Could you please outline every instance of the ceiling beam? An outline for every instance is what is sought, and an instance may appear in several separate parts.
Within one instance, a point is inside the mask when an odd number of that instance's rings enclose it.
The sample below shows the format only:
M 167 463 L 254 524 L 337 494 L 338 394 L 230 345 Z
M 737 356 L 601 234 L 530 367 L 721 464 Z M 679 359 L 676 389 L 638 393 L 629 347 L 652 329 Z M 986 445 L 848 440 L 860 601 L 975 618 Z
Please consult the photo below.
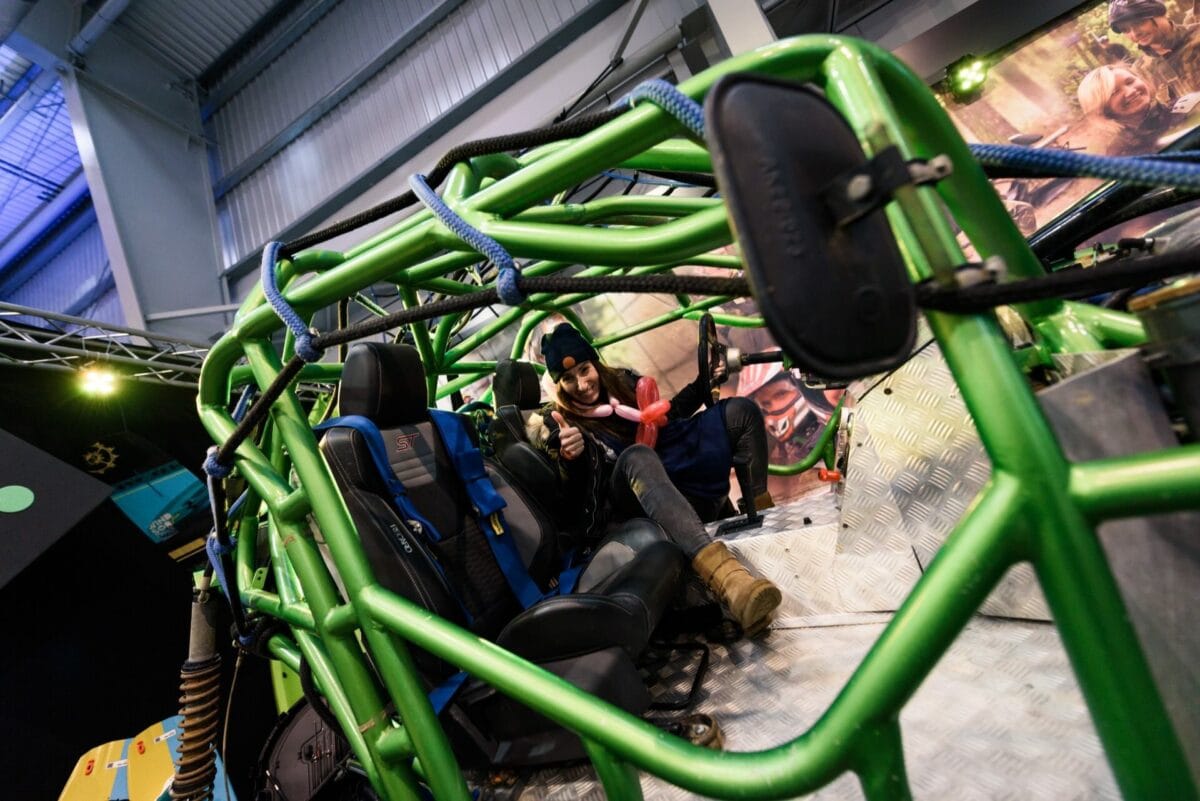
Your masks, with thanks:
M 297 41 L 341 0 L 318 0 L 309 9 L 280 31 L 272 41 L 259 53 L 242 64 L 231 74 L 222 79 L 207 96 L 201 106 L 201 119 L 206 122 L 226 103 L 264 70 L 272 62 Z M 218 77 L 215 64 L 201 76 L 199 81 L 202 86 Z M 219 64 L 231 52 L 232 48 L 217 59 Z
M 430 10 L 399 36 L 383 51 L 344 81 L 335 89 L 303 112 L 279 133 L 216 182 L 214 189 L 214 199 L 219 200 L 231 189 L 289 145 L 313 125 L 365 84 L 461 5 L 466 0 L 444 0 Z
M 7 240 L 0 245 L 0 280 L 12 264 L 21 259 L 26 252 L 36 245 L 37 241 L 44 235 L 88 193 L 88 183 L 81 169 L 62 189 L 56 197 L 42 207 L 11 234 Z

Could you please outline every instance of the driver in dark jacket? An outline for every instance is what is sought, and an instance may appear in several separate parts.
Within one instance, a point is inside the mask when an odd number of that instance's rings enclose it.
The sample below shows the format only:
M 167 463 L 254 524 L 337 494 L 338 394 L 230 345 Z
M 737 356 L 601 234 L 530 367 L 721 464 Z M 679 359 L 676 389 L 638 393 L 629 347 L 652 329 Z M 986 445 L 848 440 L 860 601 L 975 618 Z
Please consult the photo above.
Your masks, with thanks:
M 561 324 L 541 342 L 547 370 L 557 387 L 557 400 L 546 407 L 529 438 L 558 465 L 566 496 L 579 504 L 581 529 L 588 541 L 600 539 L 609 524 L 640 515 L 655 520 L 692 561 L 693 568 L 750 635 L 765 628 L 782 595 L 769 580 L 752 577 L 721 541 L 711 539 L 694 507 L 675 484 L 683 484 L 695 498 L 725 497 L 731 465 L 738 459 L 749 465 L 754 493 L 766 492 L 766 435 L 760 411 L 751 400 L 732 398 L 693 416 L 709 389 L 697 380 L 671 400 L 654 449 L 648 446 L 645 425 L 639 433 L 636 374 L 604 365 L 591 345 L 568 323 Z

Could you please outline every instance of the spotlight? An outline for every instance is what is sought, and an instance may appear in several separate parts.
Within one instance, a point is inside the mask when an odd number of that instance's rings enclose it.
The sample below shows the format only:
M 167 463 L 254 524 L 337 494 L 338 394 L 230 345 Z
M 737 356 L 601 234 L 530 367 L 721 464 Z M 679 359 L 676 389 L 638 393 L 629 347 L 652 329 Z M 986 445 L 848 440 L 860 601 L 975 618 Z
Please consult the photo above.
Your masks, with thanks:
M 950 90 L 956 99 L 962 100 L 970 98 L 978 94 L 982 89 L 987 77 L 989 64 L 984 59 L 971 55 L 967 55 L 950 65 L 947 69 L 947 81 Z
M 84 393 L 95 396 L 107 396 L 113 394 L 116 390 L 117 375 L 110 370 L 93 365 L 86 368 L 82 371 L 80 378 L 80 384 Z

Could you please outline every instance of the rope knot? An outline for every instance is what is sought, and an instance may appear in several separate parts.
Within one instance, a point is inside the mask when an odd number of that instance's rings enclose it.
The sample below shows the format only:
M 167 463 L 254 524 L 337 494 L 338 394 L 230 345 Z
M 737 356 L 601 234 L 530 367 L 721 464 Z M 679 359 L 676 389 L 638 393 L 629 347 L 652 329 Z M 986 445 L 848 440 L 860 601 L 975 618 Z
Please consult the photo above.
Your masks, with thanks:
M 263 292 L 268 302 L 295 338 L 296 346 L 295 353 L 306 363 L 318 362 L 322 356 L 322 351 L 313 345 L 313 338 L 316 332 L 309 329 L 301 317 L 287 302 L 277 284 L 275 269 L 283 243 L 273 240 L 264 247 L 261 267 Z
M 497 292 L 501 302 L 509 306 L 518 306 L 525 302 L 526 296 L 521 290 L 519 285 L 520 277 L 520 271 L 513 265 L 499 268 L 496 284 Z
M 447 229 L 497 266 L 498 270 L 496 289 L 500 300 L 508 306 L 518 306 L 526 300 L 519 286 L 519 271 L 510 255 L 501 244 L 470 224 L 447 205 L 428 184 L 425 176 L 417 173 L 410 177 L 409 184 L 414 193 Z
M 232 471 L 232 466 L 224 464 L 218 460 L 219 449 L 215 446 L 213 446 L 208 449 L 206 458 L 203 465 L 204 472 L 208 475 L 218 479 L 226 478 Z
M 295 353 L 300 359 L 306 363 L 311 363 L 319 361 L 323 355 L 323 350 L 317 347 L 313 343 L 314 339 L 318 332 L 314 329 L 307 329 L 301 334 L 297 334 L 295 338 Z

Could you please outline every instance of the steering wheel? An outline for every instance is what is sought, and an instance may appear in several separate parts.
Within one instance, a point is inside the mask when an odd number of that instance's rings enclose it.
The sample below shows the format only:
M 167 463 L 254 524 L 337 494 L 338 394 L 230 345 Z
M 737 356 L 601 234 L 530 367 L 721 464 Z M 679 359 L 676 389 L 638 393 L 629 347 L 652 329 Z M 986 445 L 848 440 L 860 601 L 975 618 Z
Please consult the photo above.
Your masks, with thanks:
M 717 388 L 726 381 L 729 375 L 727 352 L 727 347 L 718 341 L 715 322 L 711 314 L 706 313 L 699 320 L 699 340 L 697 352 L 698 374 L 708 389 L 703 399 L 706 407 L 712 407 L 718 394 Z

